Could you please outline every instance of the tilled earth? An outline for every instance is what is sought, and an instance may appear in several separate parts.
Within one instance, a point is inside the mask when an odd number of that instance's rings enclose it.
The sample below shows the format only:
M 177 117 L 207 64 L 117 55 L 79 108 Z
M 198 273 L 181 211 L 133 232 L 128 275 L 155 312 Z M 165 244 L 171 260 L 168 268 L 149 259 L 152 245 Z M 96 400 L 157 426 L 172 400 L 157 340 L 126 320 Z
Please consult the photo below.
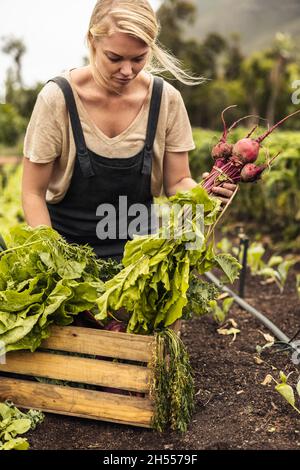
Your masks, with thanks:
M 244 449 L 300 449 L 300 426 L 299 415 L 281 396 L 274 388 L 275 382 L 265 385 L 261 385 L 268 373 L 277 380 L 281 369 L 287 375 L 292 372 L 288 382 L 294 386 L 300 378 L 299 366 L 293 364 L 290 353 L 274 347 L 264 349 L 259 359 L 256 349 L 257 345 L 263 346 L 267 342 L 262 333 L 271 333 L 252 316 L 234 304 L 227 318 L 234 319 L 240 331 L 233 342 L 233 335 L 221 335 L 216 330 L 221 327 L 209 316 L 194 319 L 183 324 L 182 337 L 188 349 L 195 376 L 196 396 L 196 409 L 187 433 L 182 435 L 173 431 L 160 434 L 152 430 L 97 421 L 47 414 L 43 423 L 35 430 L 27 434 L 32 450 L 45 449 L 135 450 Z M 258 309 L 277 325 L 287 336 L 292 337 L 300 328 L 300 303 L 295 290 L 295 275 L 290 273 L 284 292 L 280 294 L 278 287 L 273 284 L 262 285 L 257 278 L 248 277 L 245 300 Z

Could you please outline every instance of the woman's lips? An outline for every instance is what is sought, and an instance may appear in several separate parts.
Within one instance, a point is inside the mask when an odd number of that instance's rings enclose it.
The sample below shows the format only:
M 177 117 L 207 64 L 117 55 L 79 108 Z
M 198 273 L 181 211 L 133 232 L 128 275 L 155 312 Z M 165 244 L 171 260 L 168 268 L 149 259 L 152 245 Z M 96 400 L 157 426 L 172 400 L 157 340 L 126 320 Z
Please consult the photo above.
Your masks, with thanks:
M 115 79 L 123 83 L 127 83 L 132 80 L 130 79 L 123 79 L 116 77 L 115 78 Z

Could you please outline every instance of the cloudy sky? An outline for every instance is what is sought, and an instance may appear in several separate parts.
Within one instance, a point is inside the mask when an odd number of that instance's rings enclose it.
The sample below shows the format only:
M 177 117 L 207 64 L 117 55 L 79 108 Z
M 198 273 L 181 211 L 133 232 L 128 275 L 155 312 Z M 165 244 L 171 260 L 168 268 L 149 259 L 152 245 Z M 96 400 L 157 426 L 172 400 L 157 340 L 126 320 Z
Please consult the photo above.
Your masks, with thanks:
M 30 86 L 37 81 L 45 81 L 65 69 L 74 67 L 81 66 L 83 56 L 87 55 L 87 50 L 84 41 L 91 13 L 97 0 L 0 0 L 0 50 L 2 42 L 1 37 L 9 35 L 13 35 L 18 38 L 22 38 L 26 46 L 27 51 L 23 59 L 23 77 L 25 85 Z M 3 85 L 7 69 L 11 63 L 10 57 L 0 51 L 0 99 L 3 92 Z M 154 9 L 158 7 L 160 0 L 149 0 Z

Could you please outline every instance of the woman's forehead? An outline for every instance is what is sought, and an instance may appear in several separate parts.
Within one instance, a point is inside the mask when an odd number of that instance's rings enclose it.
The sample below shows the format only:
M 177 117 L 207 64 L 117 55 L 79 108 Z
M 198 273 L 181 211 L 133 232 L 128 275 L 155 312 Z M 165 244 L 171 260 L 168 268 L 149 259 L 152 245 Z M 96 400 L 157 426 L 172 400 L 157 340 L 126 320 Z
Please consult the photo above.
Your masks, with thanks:
M 130 35 L 126 33 L 118 33 L 118 32 L 103 38 L 100 41 L 103 49 L 108 50 L 112 52 L 117 55 L 124 56 L 131 56 L 135 57 L 147 52 L 149 47 L 144 41 L 136 37 Z

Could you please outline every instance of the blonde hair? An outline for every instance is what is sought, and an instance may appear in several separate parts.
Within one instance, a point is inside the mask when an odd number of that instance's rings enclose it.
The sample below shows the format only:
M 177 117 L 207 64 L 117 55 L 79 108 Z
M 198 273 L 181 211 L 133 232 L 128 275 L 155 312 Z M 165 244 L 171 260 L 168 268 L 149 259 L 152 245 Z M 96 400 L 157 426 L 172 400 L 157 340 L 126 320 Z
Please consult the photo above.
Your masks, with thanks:
M 92 41 L 109 36 L 117 32 L 128 34 L 142 40 L 145 44 L 149 46 L 150 50 L 144 69 L 150 73 L 155 74 L 161 74 L 164 72 L 169 72 L 179 81 L 187 85 L 197 85 L 205 80 L 201 77 L 193 76 L 182 68 L 181 61 L 164 48 L 157 39 L 160 29 L 155 13 L 147 0 L 98 0 L 93 10 L 86 39 L 89 50 L 89 57 L 94 79 L 99 85 L 111 90 L 113 87 L 101 74 L 101 72 L 97 69 L 95 61 L 95 49 Z

